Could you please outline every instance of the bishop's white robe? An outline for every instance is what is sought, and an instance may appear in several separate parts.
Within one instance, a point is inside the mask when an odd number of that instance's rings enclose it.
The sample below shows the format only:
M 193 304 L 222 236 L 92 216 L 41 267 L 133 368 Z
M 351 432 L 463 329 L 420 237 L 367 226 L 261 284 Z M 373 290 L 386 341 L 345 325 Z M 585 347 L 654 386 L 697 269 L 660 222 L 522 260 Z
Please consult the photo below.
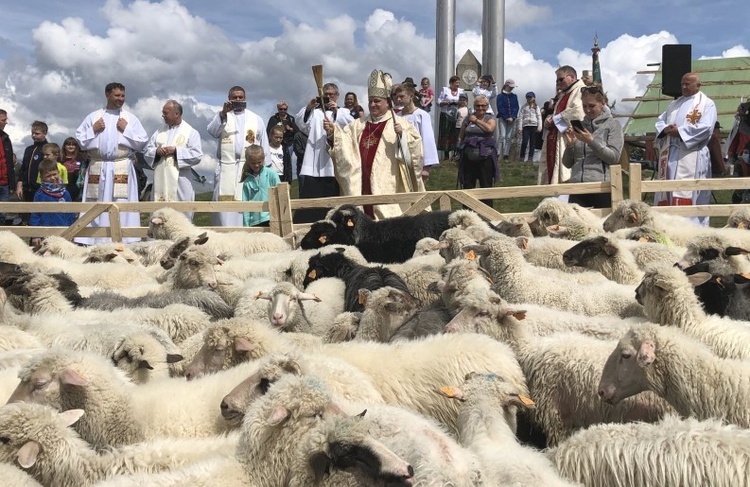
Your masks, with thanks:
M 122 201 L 139 202 L 139 195 L 136 172 L 132 163 L 133 153 L 142 150 L 148 140 L 148 136 L 137 117 L 133 114 L 124 110 L 100 109 L 90 113 L 76 130 L 76 137 L 83 150 L 89 151 L 91 162 L 87 170 L 88 176 L 95 164 L 100 172 L 96 198 L 89 197 L 89 177 L 85 178 L 82 194 L 82 202 L 96 201 L 103 202 Z M 126 197 L 115 197 L 116 165 L 122 165 L 125 160 L 131 161 L 127 165 L 127 182 Z M 140 214 L 136 212 L 120 212 L 120 222 L 122 227 L 140 227 Z M 76 237 L 75 242 L 90 245 L 112 241 L 107 237 Z M 95 228 L 109 227 L 109 214 L 103 213 L 88 226 Z M 98 134 L 94 133 L 93 125 L 102 117 L 105 123 L 105 129 Z M 117 128 L 117 123 L 120 117 L 127 119 L 127 125 L 122 134 Z M 140 238 L 124 238 L 125 242 L 138 241 Z

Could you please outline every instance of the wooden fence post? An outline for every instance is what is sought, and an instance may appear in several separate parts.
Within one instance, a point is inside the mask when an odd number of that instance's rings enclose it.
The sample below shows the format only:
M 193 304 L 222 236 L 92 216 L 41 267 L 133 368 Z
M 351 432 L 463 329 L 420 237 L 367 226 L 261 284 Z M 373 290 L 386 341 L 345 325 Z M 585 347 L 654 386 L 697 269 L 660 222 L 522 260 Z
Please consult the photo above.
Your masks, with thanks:
M 642 197 L 642 188 L 641 184 L 642 178 L 642 168 L 641 164 L 633 163 L 630 166 L 630 176 L 629 187 L 630 199 L 636 201 L 641 201 Z
M 109 215 L 109 223 L 110 235 L 112 242 L 122 242 L 123 238 L 121 225 L 119 207 L 115 204 L 110 204 L 107 210 Z
M 624 196 L 623 171 L 621 166 L 617 165 L 612 165 L 610 168 L 610 183 L 611 201 L 612 199 L 611 206 L 614 208 L 616 204 L 623 200 Z

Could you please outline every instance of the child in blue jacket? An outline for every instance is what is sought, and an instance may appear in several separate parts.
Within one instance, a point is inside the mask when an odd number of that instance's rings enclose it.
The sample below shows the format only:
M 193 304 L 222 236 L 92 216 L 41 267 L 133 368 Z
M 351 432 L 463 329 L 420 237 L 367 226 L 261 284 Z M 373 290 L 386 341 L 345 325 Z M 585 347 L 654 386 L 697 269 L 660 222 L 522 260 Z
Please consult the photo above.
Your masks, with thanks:
M 281 181 L 276 171 L 271 168 L 265 166 L 265 155 L 262 147 L 258 145 L 250 145 L 246 150 L 245 155 L 246 161 L 243 167 L 241 179 L 243 184 L 242 193 L 242 201 L 268 201 L 268 196 L 269 188 L 277 186 Z M 270 219 L 270 212 L 244 212 L 244 226 L 268 226 Z
M 38 170 L 41 178 L 41 184 L 34 196 L 34 202 L 71 202 L 71 196 L 61 179 L 56 160 L 50 158 L 46 158 L 40 162 Z M 67 227 L 73 224 L 76 219 L 76 213 L 31 213 L 29 222 L 30 226 L 62 226 Z M 31 240 L 32 245 L 37 246 L 41 244 L 41 237 L 36 237 Z

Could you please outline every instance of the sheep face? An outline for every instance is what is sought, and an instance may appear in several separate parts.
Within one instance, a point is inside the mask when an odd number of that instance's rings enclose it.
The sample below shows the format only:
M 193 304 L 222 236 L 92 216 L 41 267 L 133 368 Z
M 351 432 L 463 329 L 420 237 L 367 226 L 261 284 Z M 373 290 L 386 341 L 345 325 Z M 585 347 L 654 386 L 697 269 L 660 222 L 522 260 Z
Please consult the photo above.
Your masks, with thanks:
M 653 225 L 653 218 L 652 211 L 649 205 L 643 202 L 630 200 L 624 200 L 617 205 L 603 223 L 603 229 L 608 232 L 613 232 L 625 228 Z
M 585 240 L 577 244 L 563 253 L 563 261 L 565 265 L 570 267 L 575 266 L 587 267 L 587 263 L 591 260 L 601 255 L 609 257 L 616 255 L 618 251 L 617 246 L 610 241 L 607 237 L 600 236 Z
M 598 389 L 600 399 L 610 404 L 615 405 L 624 399 L 650 388 L 647 373 L 656 358 L 655 340 L 648 338 L 642 338 L 632 329 L 620 341 L 615 349 L 608 358 L 605 364 Z
M 265 364 L 260 366 L 258 371 L 239 384 L 223 398 L 220 406 L 222 417 L 230 424 L 234 426 L 241 424 L 247 407 L 257 399 L 267 394 L 271 386 L 286 375 L 302 375 L 301 366 L 291 357 L 284 355 L 269 357 Z
M 214 326 L 206 331 L 204 337 L 204 344 L 198 352 L 189 366 L 185 370 L 186 379 L 191 380 L 229 368 L 235 365 L 257 357 L 253 356 L 252 352 L 256 350 L 257 345 L 249 342 L 246 338 L 236 337 L 230 327 L 220 326 Z
M 28 473 L 38 477 L 41 473 L 41 469 L 36 466 L 38 461 L 51 463 L 47 466 L 52 468 L 54 461 L 54 452 L 76 436 L 68 427 L 75 423 L 84 414 L 82 409 L 73 409 L 59 413 L 53 408 L 36 404 L 19 403 L 4 406 L 0 408 L 0 452 L 0 462 L 11 464 L 18 464 L 25 469 L 30 469 Z
M 19 374 L 20 382 L 8 400 L 8 403 L 21 402 L 29 402 L 41 404 L 57 408 L 60 406 L 60 388 L 58 380 L 59 374 L 70 361 L 65 355 L 71 353 L 67 351 L 50 351 L 39 355 L 24 367 Z
M 218 285 L 215 266 L 223 263 L 212 251 L 205 247 L 201 246 L 192 246 L 179 255 L 177 262 L 177 266 L 173 274 L 176 288 L 188 289 L 190 288 L 205 287 L 209 289 L 216 289 Z
M 493 373 L 481 374 L 474 372 L 469 372 L 466 376 L 463 384 L 460 388 L 447 386 L 440 389 L 440 393 L 448 398 L 455 399 L 475 405 L 481 405 L 489 410 L 502 411 L 506 416 L 511 412 L 510 408 L 517 407 L 527 409 L 535 407 L 533 400 L 519 391 L 517 387 L 502 377 Z
M 180 355 L 167 353 L 166 347 L 148 332 L 136 332 L 120 338 L 116 343 L 112 358 L 114 365 L 125 372 L 128 377 L 135 383 L 145 383 L 155 378 L 169 377 L 169 371 L 168 364 L 178 362 L 184 358 Z

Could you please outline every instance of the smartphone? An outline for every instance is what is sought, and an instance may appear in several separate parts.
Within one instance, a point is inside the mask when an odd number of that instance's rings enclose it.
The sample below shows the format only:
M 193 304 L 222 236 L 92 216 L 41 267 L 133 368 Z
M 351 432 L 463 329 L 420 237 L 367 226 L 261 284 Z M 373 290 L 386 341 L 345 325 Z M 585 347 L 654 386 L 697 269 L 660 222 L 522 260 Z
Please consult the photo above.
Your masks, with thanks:
M 242 110 L 246 109 L 247 105 L 247 101 L 241 101 L 235 100 L 231 102 L 232 104 L 232 109 L 234 110 L 238 110 L 242 109 Z
M 571 125 L 572 127 L 581 131 L 584 131 L 584 127 L 581 120 L 571 120 Z
M 320 97 L 317 97 L 318 105 L 327 109 L 330 102 L 330 98 L 326 96 L 325 95 L 322 99 L 322 103 Z

